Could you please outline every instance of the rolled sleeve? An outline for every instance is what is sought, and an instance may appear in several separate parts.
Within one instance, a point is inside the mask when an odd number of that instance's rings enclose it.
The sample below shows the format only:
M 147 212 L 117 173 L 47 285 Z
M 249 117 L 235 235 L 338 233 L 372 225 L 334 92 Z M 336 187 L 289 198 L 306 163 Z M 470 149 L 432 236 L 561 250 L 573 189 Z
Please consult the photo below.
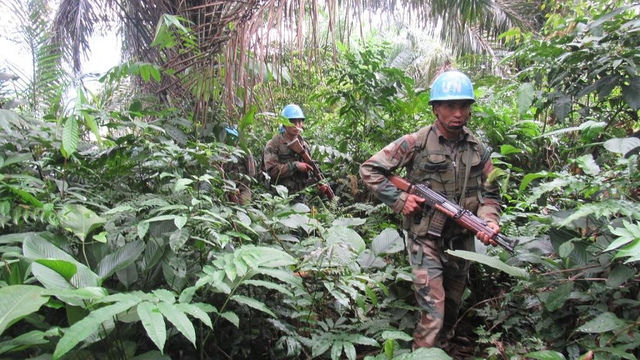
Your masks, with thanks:
M 381 150 L 366 161 L 360 167 L 360 175 L 362 180 L 377 198 L 397 212 L 400 213 L 408 195 L 397 188 L 386 177 L 399 167 L 406 165 L 411 160 L 414 153 L 415 141 L 415 134 L 409 134 L 398 139 Z
M 477 212 L 477 216 L 488 222 L 492 222 L 499 225 L 500 219 L 501 208 L 500 201 L 500 190 L 497 183 L 494 181 L 489 181 L 491 173 L 495 170 L 490 159 L 485 164 L 482 174 L 483 186 L 482 195 L 483 201 L 480 205 Z

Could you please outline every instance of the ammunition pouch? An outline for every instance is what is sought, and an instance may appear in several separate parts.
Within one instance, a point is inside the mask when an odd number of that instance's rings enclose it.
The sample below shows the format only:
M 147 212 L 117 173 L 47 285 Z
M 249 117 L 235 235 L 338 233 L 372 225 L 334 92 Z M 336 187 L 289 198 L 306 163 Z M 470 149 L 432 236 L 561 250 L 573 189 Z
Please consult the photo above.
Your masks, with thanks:
M 439 211 L 432 210 L 432 214 L 430 220 L 429 225 L 427 229 L 427 234 L 431 236 L 439 238 L 442 234 L 442 231 L 447 220 L 447 216 L 443 213 Z

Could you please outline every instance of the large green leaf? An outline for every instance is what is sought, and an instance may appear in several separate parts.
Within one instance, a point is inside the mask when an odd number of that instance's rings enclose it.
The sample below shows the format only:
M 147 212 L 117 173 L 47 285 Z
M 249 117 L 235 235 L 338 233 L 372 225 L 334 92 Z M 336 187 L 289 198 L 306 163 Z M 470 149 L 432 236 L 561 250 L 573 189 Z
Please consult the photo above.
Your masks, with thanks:
M 176 303 L 175 305 L 177 309 L 198 319 L 210 328 L 214 327 L 209 316 L 206 312 L 199 307 L 193 304 L 181 303 Z M 206 304 L 201 304 L 204 305 Z
M 609 226 L 610 231 L 615 235 L 618 236 L 612 243 L 610 243 L 604 251 L 609 251 L 613 250 L 630 243 L 635 240 L 640 239 L 640 223 L 631 223 L 626 220 L 622 222 L 624 227 L 613 228 L 612 226 Z
M 62 276 L 66 281 L 71 281 L 71 279 L 77 272 L 77 268 L 75 262 L 71 262 L 63 260 L 47 259 L 37 259 L 36 262 L 56 272 Z
M 335 220 L 332 222 L 332 226 L 358 226 L 364 224 L 366 221 L 366 219 L 358 218 L 346 218 L 342 217 L 344 218 L 339 218 Z
M 556 97 L 553 104 L 553 109 L 557 119 L 562 120 L 568 115 L 571 109 L 571 97 L 565 94 L 555 93 Z
M 569 297 L 573 288 L 573 282 L 568 282 L 557 287 L 554 291 L 550 293 L 546 299 L 545 303 L 545 307 L 546 307 L 548 311 L 554 311 L 561 308 Z
M 399 252 L 404 250 L 404 242 L 402 238 L 396 229 L 386 228 L 378 235 L 372 240 L 371 248 L 375 255 L 386 254 L 391 254 Z
M 80 204 L 66 204 L 59 213 L 60 222 L 63 227 L 71 232 L 84 242 L 91 231 L 105 224 L 106 220 L 103 218 L 97 215 L 91 210 Z
M 297 262 L 295 258 L 283 251 L 272 247 L 255 246 L 251 245 L 245 245 L 235 251 L 234 256 L 236 258 L 242 259 L 244 263 L 250 266 L 251 268 L 262 267 L 274 268 L 296 264 Z
M 251 298 L 241 295 L 233 295 L 230 299 L 239 303 L 250 307 L 263 312 L 275 318 L 276 316 L 265 304 L 255 299 Z
M 72 349 L 80 342 L 86 339 L 100 329 L 102 323 L 129 309 L 134 306 L 139 302 L 132 299 L 117 303 L 100 308 L 91 312 L 88 316 L 74 324 L 66 330 L 64 335 L 59 341 L 54 352 L 53 359 L 57 359 L 64 355 Z
M 38 330 L 34 330 L 10 339 L 6 341 L 0 342 L 0 355 L 9 352 L 21 351 L 30 347 L 38 345 L 48 344 L 49 340 L 46 338 L 48 334 L 44 332 Z
M 23 242 L 23 255 L 27 258 L 35 260 L 36 259 L 58 259 L 71 262 L 75 262 L 75 259 L 70 255 L 54 245 L 42 236 L 34 233 L 28 236 Z
M 355 231 L 349 228 L 342 226 L 333 226 L 327 230 L 326 240 L 327 244 L 331 244 L 342 243 L 349 245 L 353 251 L 359 254 L 361 252 L 366 248 L 366 244 L 360 235 Z
M 280 223 L 290 228 L 297 228 L 308 224 L 310 220 L 308 216 L 297 214 L 292 214 L 287 217 L 287 218 L 277 220 L 280 222 Z
M 595 318 L 591 320 L 579 327 L 576 331 L 580 332 L 589 333 L 601 333 L 610 331 L 614 331 L 619 329 L 626 325 L 624 321 L 616 317 L 616 315 L 610 312 L 602 313 Z
M 582 168 L 585 174 L 595 176 L 599 174 L 601 170 L 599 166 L 595 161 L 592 154 L 587 154 L 575 159 L 580 168 Z
M 410 353 L 406 353 L 399 356 L 393 358 L 393 360 L 452 360 L 452 358 L 444 351 L 438 348 L 420 348 Z
M 527 353 L 525 356 L 527 358 L 542 360 L 564 360 L 566 359 L 564 355 L 555 351 L 549 350 L 542 350 L 544 351 L 539 351 Z
M 588 120 L 575 127 L 564 128 L 548 132 L 543 134 L 537 137 L 548 137 L 554 135 L 566 133 L 576 131 L 584 131 L 592 128 L 596 129 L 599 128 L 603 128 L 607 126 L 607 122 L 597 122 L 590 120 Z
M 388 265 L 385 260 L 381 257 L 374 255 L 373 251 L 367 249 L 360 253 L 357 260 L 359 265 L 365 269 L 372 268 L 383 268 Z
M 613 268 L 606 281 L 606 285 L 611 288 L 617 288 L 625 282 L 630 279 L 636 274 L 636 270 L 632 267 L 625 265 L 619 265 Z
M 33 156 L 31 153 L 27 152 L 28 153 L 19 153 L 11 155 L 4 159 L 0 156 L 0 169 L 4 167 L 6 167 L 10 165 L 24 162 L 31 161 L 33 160 Z M 33 178 L 33 180 L 37 182 L 41 182 L 41 180 Z
M 616 138 L 610 139 L 604 142 L 603 145 L 606 149 L 612 152 L 620 154 L 626 154 L 631 151 L 640 146 L 640 139 L 633 137 L 627 137 L 625 138 Z
M 164 319 L 157 306 L 149 302 L 141 302 L 137 307 L 137 313 L 149 337 L 162 352 L 166 341 L 166 329 Z
M 236 328 L 239 328 L 239 320 L 240 322 L 238 315 L 233 312 L 228 311 L 226 312 L 218 314 L 221 315 L 219 316 L 227 320 L 233 324 Z
M 14 233 L 3 235 L 0 236 L 0 244 L 4 244 L 23 243 L 23 241 L 30 237 L 35 236 L 39 236 L 37 233 L 33 232 L 27 232 L 25 233 Z
M 52 269 L 36 262 L 32 263 L 32 272 L 41 284 L 48 288 L 78 288 L 94 286 L 99 286 L 100 282 L 99 277 L 83 264 L 77 261 L 71 256 L 46 240 L 42 236 L 36 235 L 27 238 L 23 244 L 23 253 L 26 258 L 33 260 L 47 259 L 54 260 L 62 260 L 74 264 L 77 269 L 76 273 L 67 281 L 64 276 Z
M 195 330 L 192 323 L 184 313 L 173 304 L 162 302 L 158 303 L 158 308 L 162 314 L 175 326 L 177 330 L 181 333 L 195 346 L 196 335 L 195 334 Z
M 482 254 L 461 250 L 447 250 L 447 253 L 464 259 L 473 261 L 481 263 L 499 270 L 504 272 L 515 277 L 523 279 L 527 279 L 529 276 L 526 270 L 509 265 L 503 262 L 499 258 Z
M 85 287 L 78 289 L 47 289 L 43 290 L 42 294 L 49 296 L 54 296 L 64 301 L 75 300 L 76 303 L 84 304 L 88 301 L 92 302 L 103 298 L 109 295 L 107 289 L 100 287 Z
M 342 352 L 343 346 L 346 343 L 342 341 L 337 341 L 333 343 L 331 347 L 331 358 L 332 360 L 336 360 L 340 359 L 340 356 Z M 349 357 L 346 357 L 350 360 L 352 360 L 348 358 Z
M 42 295 L 43 288 L 38 286 L 28 285 L 13 285 L 0 288 L 0 335 L 11 325 L 24 317 L 39 310 L 41 306 L 47 302 L 50 297 Z
M 519 87 L 516 92 L 516 98 L 518 110 L 521 115 L 526 113 L 530 107 L 535 97 L 535 93 L 534 88 L 532 84 L 527 82 L 528 83 L 522 83 Z
M 619 237 L 610 244 L 604 251 L 608 251 L 618 249 L 615 255 L 615 258 L 629 257 L 624 261 L 627 263 L 640 261 L 640 223 L 630 223 L 625 221 L 623 222 L 624 228 L 615 228 L 609 227 L 612 233 Z
M 131 264 L 140 257 L 145 248 L 145 244 L 142 240 L 138 240 L 128 243 L 124 246 L 119 248 L 114 252 L 104 257 L 97 265 L 97 273 L 103 281 L 117 271 L 125 268 Z
M 385 340 L 389 339 L 396 340 L 411 341 L 413 340 L 412 336 L 408 334 L 403 331 L 395 330 L 386 330 L 388 331 L 384 331 L 381 335 L 382 339 L 386 339 Z
M 77 149 L 78 144 L 79 140 L 79 129 L 77 120 L 75 116 L 69 116 L 64 123 L 62 138 L 62 144 L 60 149 L 62 153 L 65 158 L 69 158 Z
M 640 107 L 640 76 L 635 76 L 629 80 L 629 84 L 627 86 L 626 84 L 622 86 L 622 91 L 624 99 L 631 108 L 636 112 Z

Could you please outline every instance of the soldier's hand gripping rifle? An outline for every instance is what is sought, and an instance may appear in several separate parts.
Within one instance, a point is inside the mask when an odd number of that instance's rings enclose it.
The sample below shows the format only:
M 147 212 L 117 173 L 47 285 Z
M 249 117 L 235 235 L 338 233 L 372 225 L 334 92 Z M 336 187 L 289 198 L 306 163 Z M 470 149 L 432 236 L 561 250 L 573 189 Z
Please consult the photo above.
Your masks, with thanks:
M 392 175 L 388 178 L 397 188 L 408 193 L 418 196 L 424 199 L 426 204 L 434 209 L 450 218 L 463 227 L 471 231 L 475 234 L 484 233 L 492 237 L 490 238 L 510 253 L 513 253 L 518 240 L 511 239 L 500 233 L 495 234 L 495 230 L 488 226 L 486 221 L 478 217 L 468 210 L 463 208 L 447 199 L 439 193 L 431 189 L 428 185 L 418 184 L 413 184 L 401 177 Z
M 287 144 L 287 147 L 301 156 L 304 162 L 308 164 L 312 167 L 316 181 L 321 181 L 325 179 L 323 174 L 315 162 L 311 158 L 298 139 L 297 138 Z M 325 194 L 329 200 L 333 199 L 335 195 L 333 191 L 330 186 L 326 183 L 326 192 Z

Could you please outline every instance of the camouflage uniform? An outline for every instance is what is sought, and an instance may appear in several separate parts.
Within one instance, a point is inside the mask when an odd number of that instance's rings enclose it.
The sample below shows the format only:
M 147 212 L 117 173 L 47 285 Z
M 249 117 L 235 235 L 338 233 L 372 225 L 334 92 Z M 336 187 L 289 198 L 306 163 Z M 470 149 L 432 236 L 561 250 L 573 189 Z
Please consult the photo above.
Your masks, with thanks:
M 267 142 L 264 151 L 264 166 L 271 179 L 272 184 L 276 184 L 283 185 L 288 188 L 290 194 L 300 191 L 309 185 L 311 172 L 305 173 L 297 170 L 296 162 L 302 162 L 303 160 L 300 155 L 287 147 L 288 141 L 283 134 L 279 134 Z M 306 151 L 310 153 L 310 146 L 302 137 L 298 137 L 298 139 Z
M 486 220 L 498 224 L 499 218 L 499 192 L 497 186 L 486 181 L 493 168 L 489 149 L 476 139 L 465 126 L 457 141 L 448 141 L 435 126 L 427 126 L 414 133 L 403 136 L 384 148 L 360 166 L 361 177 L 374 194 L 396 212 L 401 213 L 408 195 L 389 182 L 386 176 L 401 167 L 407 168 L 407 179 L 414 183 L 429 183 L 432 188 Z M 449 336 L 455 323 L 468 276 L 469 262 L 446 254 L 445 249 L 461 249 L 473 251 L 474 247 L 473 235 L 451 220 L 447 220 L 440 238 L 426 234 L 434 211 L 426 207 L 422 213 L 403 217 L 403 226 L 410 236 L 407 244 L 413 270 L 416 299 L 422 309 L 421 316 L 414 332 L 414 347 L 433 347 L 440 338 Z

